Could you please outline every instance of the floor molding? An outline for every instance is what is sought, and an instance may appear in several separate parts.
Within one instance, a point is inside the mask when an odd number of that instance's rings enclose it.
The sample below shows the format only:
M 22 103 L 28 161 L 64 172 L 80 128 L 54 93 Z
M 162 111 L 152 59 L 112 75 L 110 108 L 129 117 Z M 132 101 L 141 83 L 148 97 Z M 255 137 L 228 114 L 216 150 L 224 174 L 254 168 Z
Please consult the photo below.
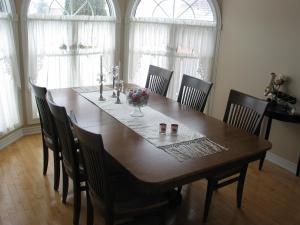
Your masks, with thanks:
M 267 152 L 267 154 L 266 159 L 271 162 L 291 172 L 294 174 L 296 173 L 297 165 L 296 163 L 293 163 L 287 160 L 282 157 L 275 154 L 271 152 Z
M 24 136 L 34 134 L 40 133 L 41 131 L 40 126 L 35 126 L 31 127 L 27 127 L 21 128 L 11 133 L 0 140 L 0 150 L 1 150 L 9 145 L 13 143 Z
M 33 127 L 29 127 L 23 128 L 23 133 L 24 137 L 26 135 L 37 134 L 41 133 L 41 129 L 40 126 L 31 126 Z

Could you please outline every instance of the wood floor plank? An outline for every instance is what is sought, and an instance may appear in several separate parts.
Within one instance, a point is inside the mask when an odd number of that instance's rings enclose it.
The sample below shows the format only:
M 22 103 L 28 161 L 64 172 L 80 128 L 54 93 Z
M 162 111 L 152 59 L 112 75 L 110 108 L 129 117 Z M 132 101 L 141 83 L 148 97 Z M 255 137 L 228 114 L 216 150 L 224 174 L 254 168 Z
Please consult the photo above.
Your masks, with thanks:
M 46 177 L 42 175 L 42 144 L 40 135 L 32 135 L 23 138 L 4 149 L 0 151 L 0 225 L 65 225 L 72 224 L 72 211 L 73 201 L 71 180 L 70 183 L 70 189 L 66 205 L 62 204 L 61 199 L 61 185 L 58 193 L 53 190 L 53 156 L 49 153 L 49 165 Z M 263 171 L 259 171 L 257 162 L 250 165 L 246 179 L 242 209 L 240 210 L 236 208 L 236 185 L 231 185 L 217 191 L 214 194 L 207 225 L 300 225 L 300 179 L 293 174 L 269 162 L 266 162 Z M 183 201 L 180 207 L 169 212 L 168 221 L 167 225 L 197 225 L 202 224 L 202 217 L 204 206 L 206 187 L 206 181 L 202 180 L 183 187 Z M 86 212 L 85 195 L 83 194 L 81 217 L 80 224 L 86 224 Z M 156 218 L 150 217 L 139 220 L 134 224 L 141 225 L 147 224 L 155 225 Z M 100 214 L 96 211 L 95 220 L 95 225 L 104 225 L 103 219 Z

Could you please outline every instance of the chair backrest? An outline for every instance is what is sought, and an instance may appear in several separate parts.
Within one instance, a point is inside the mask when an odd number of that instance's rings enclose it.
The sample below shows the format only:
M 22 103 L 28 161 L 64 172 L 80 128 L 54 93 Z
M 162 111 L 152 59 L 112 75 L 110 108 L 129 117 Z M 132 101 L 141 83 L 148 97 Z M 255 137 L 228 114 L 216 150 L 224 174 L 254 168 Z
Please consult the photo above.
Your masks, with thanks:
M 155 66 L 151 65 L 150 64 L 149 69 L 147 79 L 145 87 L 149 89 L 152 93 L 155 93 L 166 97 L 169 85 L 169 84 L 173 74 L 173 71 L 172 71 Z
M 65 168 L 72 171 L 73 175 L 73 179 L 77 179 L 79 176 L 79 166 L 77 150 L 70 124 L 70 121 L 65 109 L 65 107 L 59 106 L 54 103 L 52 99 L 51 94 L 49 91 L 46 96 L 46 99 L 54 119 L 56 131 L 57 131 L 60 143 L 63 161 Z
M 210 92 L 212 85 L 212 83 L 193 77 L 183 74 L 181 85 L 177 101 L 182 104 L 190 107 L 201 112 L 203 112 L 207 101 L 208 96 Z
M 29 83 L 33 91 L 35 98 L 39 114 L 40 121 L 43 134 L 45 134 L 52 139 L 52 141 L 56 140 L 56 134 L 54 128 L 54 121 L 48 105 L 46 100 L 46 96 L 47 90 L 45 87 L 40 87 L 36 85 L 30 80 L 29 79 Z
M 259 135 L 261 123 L 268 104 L 268 102 L 254 97 L 237 91 L 235 90 L 231 90 L 230 93 L 223 121 L 231 125 L 244 130 L 252 134 Z
M 112 191 L 109 191 L 109 184 L 107 174 L 107 167 L 105 163 L 106 161 L 105 159 L 104 148 L 101 134 L 95 134 L 87 131 L 80 127 L 76 122 L 72 120 L 73 127 L 76 135 L 79 141 L 82 156 L 87 177 L 87 181 L 89 190 L 91 192 L 103 201 L 105 205 L 107 210 L 113 210 L 113 195 Z

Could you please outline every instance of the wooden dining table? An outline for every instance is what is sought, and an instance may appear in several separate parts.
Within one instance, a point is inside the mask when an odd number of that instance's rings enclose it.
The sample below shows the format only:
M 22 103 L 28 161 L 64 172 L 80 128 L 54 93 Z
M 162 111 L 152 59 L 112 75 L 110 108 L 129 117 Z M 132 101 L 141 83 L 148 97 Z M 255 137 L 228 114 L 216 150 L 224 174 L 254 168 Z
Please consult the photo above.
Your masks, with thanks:
M 270 142 L 231 126 L 219 120 L 200 112 L 190 109 L 171 99 L 157 95 L 151 94 L 148 102 L 148 106 L 183 124 L 189 128 L 201 133 L 216 143 L 228 148 L 228 150 L 198 158 L 187 160 L 180 162 L 170 155 L 154 146 L 150 142 L 82 96 L 71 88 L 51 90 L 55 104 L 65 106 L 68 113 L 72 110 L 75 114 L 79 125 L 89 131 L 102 134 L 106 154 L 131 175 L 134 180 L 140 185 L 141 189 L 149 191 L 165 191 L 209 176 L 238 166 L 244 165 L 261 158 L 272 146 Z M 155 124 L 159 130 L 159 124 Z M 125 101 L 121 104 L 128 104 Z

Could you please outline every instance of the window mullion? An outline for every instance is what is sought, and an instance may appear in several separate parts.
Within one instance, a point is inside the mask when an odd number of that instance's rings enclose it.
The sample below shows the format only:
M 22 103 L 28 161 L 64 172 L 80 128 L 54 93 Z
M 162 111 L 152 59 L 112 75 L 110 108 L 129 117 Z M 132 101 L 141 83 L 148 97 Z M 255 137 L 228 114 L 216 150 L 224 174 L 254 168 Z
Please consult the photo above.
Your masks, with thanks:
M 174 68 L 175 59 L 176 45 L 175 47 L 176 41 L 176 26 L 175 24 L 171 24 L 171 29 L 169 43 L 170 49 L 171 53 L 170 51 L 170 56 L 168 60 L 169 62 L 169 68 Z
M 71 40 L 72 40 L 71 42 L 74 47 L 75 48 L 71 51 L 74 51 L 74 55 L 73 53 L 70 57 L 71 57 L 70 64 L 72 65 L 69 65 L 72 71 L 70 75 L 70 76 L 73 82 L 71 82 L 72 84 L 72 86 L 80 84 L 79 83 L 79 74 L 78 69 L 79 65 L 76 64 L 78 64 L 80 60 L 80 56 L 78 56 L 78 31 L 78 22 L 72 22 L 72 30 L 71 34 L 72 34 Z M 80 72 L 80 69 L 79 70 Z

